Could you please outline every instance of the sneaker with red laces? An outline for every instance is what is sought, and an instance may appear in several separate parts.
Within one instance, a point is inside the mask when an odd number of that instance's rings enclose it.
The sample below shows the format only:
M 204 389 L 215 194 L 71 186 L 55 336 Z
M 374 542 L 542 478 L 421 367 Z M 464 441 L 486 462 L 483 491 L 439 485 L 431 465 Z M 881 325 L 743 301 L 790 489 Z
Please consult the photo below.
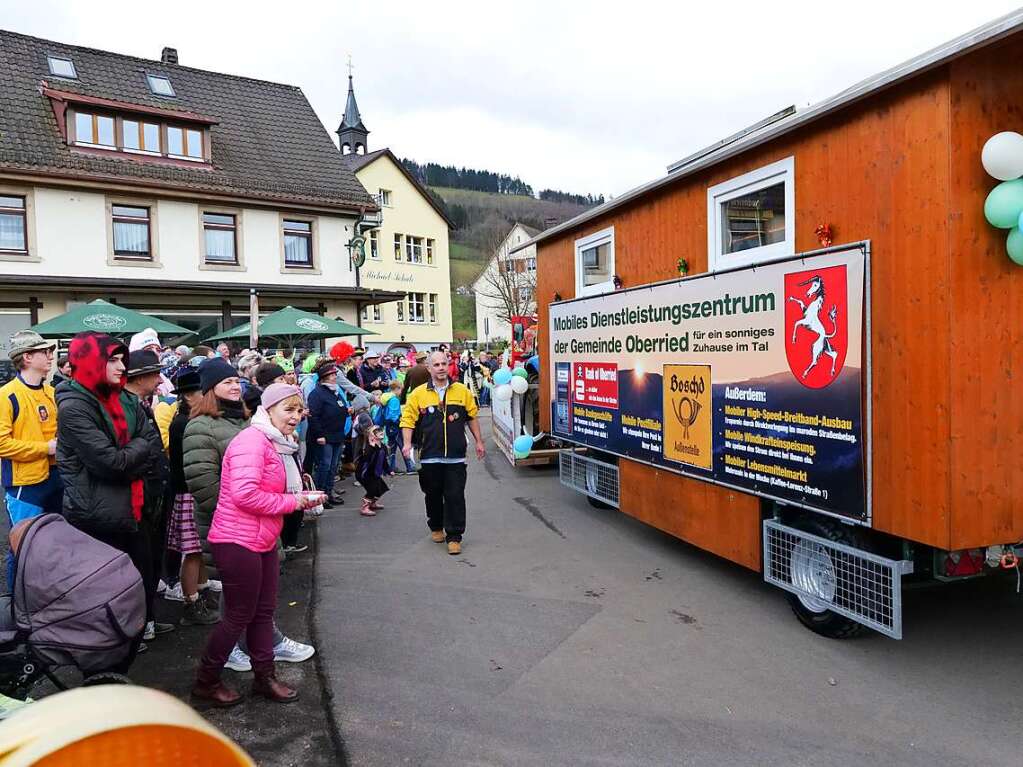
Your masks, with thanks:
M 360 511 L 360 515 L 365 516 L 376 516 L 376 511 L 372 507 L 371 503 L 368 499 L 364 499 Z

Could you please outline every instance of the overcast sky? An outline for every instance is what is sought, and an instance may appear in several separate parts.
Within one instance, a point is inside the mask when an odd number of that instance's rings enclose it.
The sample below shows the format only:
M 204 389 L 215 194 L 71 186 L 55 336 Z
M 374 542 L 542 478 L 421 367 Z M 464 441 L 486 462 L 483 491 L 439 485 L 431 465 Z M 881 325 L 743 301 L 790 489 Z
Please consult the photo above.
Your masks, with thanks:
M 299 85 L 329 130 L 334 132 L 344 108 L 348 53 L 353 57 L 356 92 L 372 149 L 388 146 L 401 157 L 518 174 L 536 190 L 547 187 L 580 193 L 617 194 L 664 173 L 666 165 L 791 104 L 803 107 L 1015 9 L 1016 3 L 987 0 L 949 3 L 876 1 L 743 3 L 571 2 L 520 0 L 511 3 L 293 0 L 283 3 L 178 0 L 162 4 L 68 0 L 4 0 L 0 25 L 18 32 L 155 59 L 164 45 L 178 48 L 181 64 Z

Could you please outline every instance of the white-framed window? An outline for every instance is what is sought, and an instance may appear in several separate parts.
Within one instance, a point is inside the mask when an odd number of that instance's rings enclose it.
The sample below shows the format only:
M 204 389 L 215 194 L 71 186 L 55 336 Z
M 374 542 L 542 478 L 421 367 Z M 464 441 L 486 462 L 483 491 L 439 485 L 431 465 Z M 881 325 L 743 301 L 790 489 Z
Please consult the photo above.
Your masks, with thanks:
M 433 265 L 434 261 L 434 252 L 435 240 L 427 238 L 426 243 L 426 261 L 427 265 Z
M 377 323 L 381 323 L 383 321 L 382 310 L 379 305 L 373 305 L 372 310 L 373 322 Z
M 368 322 L 369 315 L 369 311 L 368 307 L 364 306 L 361 311 L 361 321 L 364 323 Z
M 394 233 L 394 261 L 402 261 L 402 234 L 398 233 Z
M 536 257 L 525 258 L 526 264 L 526 270 L 530 272 L 536 271 Z
M 429 312 L 429 323 L 437 323 L 437 301 L 438 295 L 430 293 L 429 296 L 429 302 L 428 306 Z
M 794 157 L 784 159 L 708 188 L 708 262 L 710 270 L 714 271 L 760 263 L 789 255 L 795 252 L 795 220 Z
M 519 298 L 521 302 L 530 302 L 532 298 L 532 288 L 528 286 L 520 286 L 519 289 Z
M 376 260 L 380 260 L 379 243 L 379 231 L 375 229 L 369 231 L 369 258 Z
M 405 314 L 404 310 L 405 304 L 405 299 L 396 302 L 396 310 L 397 320 L 400 324 L 405 322 Z
M 423 238 L 409 235 L 405 237 L 406 253 L 406 261 L 410 263 L 422 263 L 423 257 Z
M 391 190 L 384 189 L 380 188 L 378 194 L 378 201 L 380 206 L 387 207 L 392 207 L 392 194 Z
M 414 323 L 426 323 L 426 294 L 422 293 L 408 293 L 408 321 Z
M 574 241 L 575 243 L 576 297 L 614 291 L 615 257 L 615 247 L 614 228 L 610 227 Z

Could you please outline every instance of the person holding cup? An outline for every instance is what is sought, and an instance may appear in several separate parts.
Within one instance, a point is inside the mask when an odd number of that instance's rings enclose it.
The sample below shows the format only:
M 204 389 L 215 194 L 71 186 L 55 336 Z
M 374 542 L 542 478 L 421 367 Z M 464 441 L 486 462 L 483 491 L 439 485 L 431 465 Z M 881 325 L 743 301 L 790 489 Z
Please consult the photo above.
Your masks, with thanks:
M 295 458 L 299 447 L 293 434 L 303 415 L 304 403 L 299 387 L 275 382 L 262 393 L 261 402 L 249 425 L 232 440 L 224 455 L 219 498 L 208 539 L 223 582 L 225 613 L 209 639 L 198 670 L 193 696 L 224 708 L 241 702 L 241 695 L 221 681 L 221 672 L 235 644 L 244 631 L 255 679 L 251 691 L 278 703 L 297 700 L 298 691 L 281 683 L 275 675 L 273 635 L 279 571 L 277 544 L 285 515 L 300 509 L 311 508 L 326 501 L 324 493 L 303 491 L 300 466 Z

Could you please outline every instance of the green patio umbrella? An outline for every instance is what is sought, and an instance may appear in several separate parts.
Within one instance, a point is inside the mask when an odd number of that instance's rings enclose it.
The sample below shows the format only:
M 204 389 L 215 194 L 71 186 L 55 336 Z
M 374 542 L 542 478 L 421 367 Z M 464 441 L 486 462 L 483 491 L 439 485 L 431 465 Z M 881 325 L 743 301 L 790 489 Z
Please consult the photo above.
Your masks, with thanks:
M 160 336 L 168 336 L 177 337 L 189 335 L 193 332 L 188 329 L 152 316 L 98 299 L 29 328 L 45 338 L 70 338 L 82 331 L 97 331 L 120 337 L 134 334 L 151 327 Z
M 303 340 L 322 339 L 355 335 L 375 335 L 376 333 L 348 323 L 287 306 L 259 320 L 257 337 L 277 339 L 293 343 Z M 248 339 L 250 334 L 250 323 L 245 323 L 236 327 L 204 340 L 211 342 L 238 339 Z

